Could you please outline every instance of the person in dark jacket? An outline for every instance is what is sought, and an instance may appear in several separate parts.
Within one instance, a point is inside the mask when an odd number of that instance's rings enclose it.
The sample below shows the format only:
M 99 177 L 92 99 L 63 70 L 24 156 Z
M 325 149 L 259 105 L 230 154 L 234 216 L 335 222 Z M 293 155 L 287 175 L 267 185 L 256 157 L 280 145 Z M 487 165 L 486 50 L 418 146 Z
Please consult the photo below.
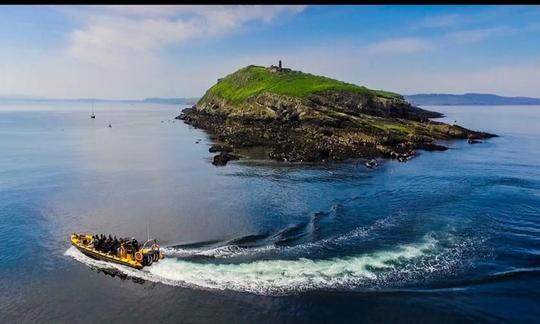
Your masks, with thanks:
M 138 241 L 134 238 L 132 238 L 132 244 L 134 251 L 135 252 L 139 250 L 139 245 Z
M 106 239 L 105 235 L 101 234 L 101 248 L 103 251 L 106 243 Z
M 105 240 L 103 252 L 106 253 L 108 253 L 110 251 L 111 247 L 112 239 L 110 235 L 109 236 L 106 240 Z
M 103 239 L 102 234 L 98 235 L 97 236 L 97 243 L 95 247 L 98 251 L 101 251 L 103 247 Z
M 114 236 L 112 243 L 112 247 L 111 251 L 113 255 L 117 255 L 118 254 L 119 242 L 116 236 Z

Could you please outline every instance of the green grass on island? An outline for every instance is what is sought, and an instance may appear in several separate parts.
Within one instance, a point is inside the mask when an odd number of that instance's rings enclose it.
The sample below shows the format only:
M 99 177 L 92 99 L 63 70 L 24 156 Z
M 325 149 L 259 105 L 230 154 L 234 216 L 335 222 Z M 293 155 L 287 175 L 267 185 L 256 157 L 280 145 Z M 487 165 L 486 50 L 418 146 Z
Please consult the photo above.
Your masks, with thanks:
M 205 95 L 201 98 L 200 103 L 211 96 L 216 96 L 230 103 L 237 104 L 244 102 L 248 98 L 266 92 L 295 97 L 303 97 L 329 90 L 360 93 L 369 96 L 377 96 L 387 98 L 401 98 L 400 94 L 379 90 L 372 90 L 365 87 L 344 82 L 321 76 L 314 75 L 297 71 L 291 71 L 275 73 L 264 67 L 251 65 L 238 70 L 222 79 L 207 91 Z

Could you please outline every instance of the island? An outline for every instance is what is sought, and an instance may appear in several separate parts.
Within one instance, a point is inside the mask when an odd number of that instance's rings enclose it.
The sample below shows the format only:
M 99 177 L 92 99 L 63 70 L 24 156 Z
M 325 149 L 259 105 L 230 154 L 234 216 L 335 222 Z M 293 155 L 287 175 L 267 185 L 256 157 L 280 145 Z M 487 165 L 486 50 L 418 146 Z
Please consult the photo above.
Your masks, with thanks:
M 497 136 L 489 133 L 470 130 L 463 127 L 430 120 L 444 115 L 437 112 L 425 110 L 410 104 L 401 95 L 387 91 L 375 90 L 325 77 L 284 68 L 280 60 L 278 65 L 268 67 L 251 65 L 240 69 L 218 80 L 193 107 L 184 109 L 177 118 L 194 127 L 205 130 L 220 144 L 210 148 L 210 152 L 220 152 L 214 158 L 213 164 L 222 165 L 236 156 L 235 151 L 247 147 L 266 147 L 267 158 L 290 162 L 310 162 L 341 161 L 349 159 L 361 159 L 392 158 L 403 162 L 415 156 L 417 150 L 447 150 L 446 146 L 439 144 L 437 140 L 469 139 L 470 143 L 478 143 L 480 139 Z

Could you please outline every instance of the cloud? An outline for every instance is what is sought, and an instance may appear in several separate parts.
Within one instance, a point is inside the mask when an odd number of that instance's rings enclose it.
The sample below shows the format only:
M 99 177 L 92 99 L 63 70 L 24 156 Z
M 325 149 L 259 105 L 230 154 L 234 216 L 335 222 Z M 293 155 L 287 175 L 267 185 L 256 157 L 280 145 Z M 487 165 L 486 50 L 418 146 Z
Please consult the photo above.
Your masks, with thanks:
M 416 37 L 405 37 L 401 38 L 390 39 L 379 42 L 374 43 L 369 45 L 364 48 L 367 52 L 375 54 L 408 54 L 421 52 L 433 49 L 433 43 L 429 40 L 424 38 Z
M 417 23 L 414 27 L 419 28 L 443 28 L 454 27 L 462 24 L 467 21 L 464 16 L 457 14 L 449 14 L 447 15 L 429 16 Z
M 269 23 L 280 16 L 297 14 L 303 10 L 305 6 L 102 6 L 97 8 L 92 7 L 84 10 L 82 15 L 78 14 L 80 27 L 73 30 L 69 36 L 69 43 L 65 52 L 70 56 L 88 62 L 96 64 L 113 66 L 137 58 L 144 61 L 149 60 L 160 49 L 170 45 L 182 44 L 189 40 L 202 39 L 223 36 L 237 31 L 248 24 L 256 22 Z
M 481 29 L 475 29 L 461 30 L 449 33 L 445 35 L 446 40 L 450 42 L 461 44 L 478 42 L 495 35 L 505 33 L 511 30 L 503 26 L 498 27 Z
M 451 32 L 445 33 L 436 37 L 408 37 L 394 38 L 372 43 L 362 48 L 363 51 L 370 54 L 403 55 L 420 53 L 457 45 L 479 42 L 491 37 L 503 34 L 518 31 L 502 26 L 497 27 L 480 29 L 464 29 Z
M 411 26 L 414 29 L 430 28 L 433 29 L 443 29 L 448 30 L 458 28 L 479 28 L 482 26 L 497 24 L 503 21 L 512 20 L 513 15 L 517 13 L 524 14 L 529 14 L 533 13 L 535 8 L 532 6 L 524 6 L 513 5 L 509 6 L 488 6 L 477 8 L 474 10 L 458 13 L 435 15 L 429 15 L 417 22 Z
M 442 67 L 437 68 L 419 67 L 410 68 L 406 66 L 399 67 L 392 70 L 384 69 L 377 71 L 364 71 L 365 78 L 371 85 L 378 86 L 404 94 L 425 93 L 491 93 L 512 96 L 525 96 L 540 97 L 540 91 L 536 85 L 540 83 L 540 61 L 530 61 L 519 64 L 509 65 L 501 65 L 473 70 L 468 70 L 461 68 L 449 69 Z M 407 75 L 406 80 L 394 77 L 397 75 Z

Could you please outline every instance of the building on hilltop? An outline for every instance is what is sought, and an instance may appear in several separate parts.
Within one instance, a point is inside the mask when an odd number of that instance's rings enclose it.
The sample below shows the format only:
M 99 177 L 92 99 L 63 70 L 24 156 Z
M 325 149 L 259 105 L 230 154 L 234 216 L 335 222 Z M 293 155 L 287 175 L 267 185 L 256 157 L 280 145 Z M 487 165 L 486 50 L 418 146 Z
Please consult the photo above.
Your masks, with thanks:
M 275 73 L 280 72 L 288 72 L 292 70 L 289 68 L 283 68 L 282 65 L 282 61 L 280 60 L 279 59 L 278 66 L 272 65 L 269 67 L 268 68 L 271 72 Z

